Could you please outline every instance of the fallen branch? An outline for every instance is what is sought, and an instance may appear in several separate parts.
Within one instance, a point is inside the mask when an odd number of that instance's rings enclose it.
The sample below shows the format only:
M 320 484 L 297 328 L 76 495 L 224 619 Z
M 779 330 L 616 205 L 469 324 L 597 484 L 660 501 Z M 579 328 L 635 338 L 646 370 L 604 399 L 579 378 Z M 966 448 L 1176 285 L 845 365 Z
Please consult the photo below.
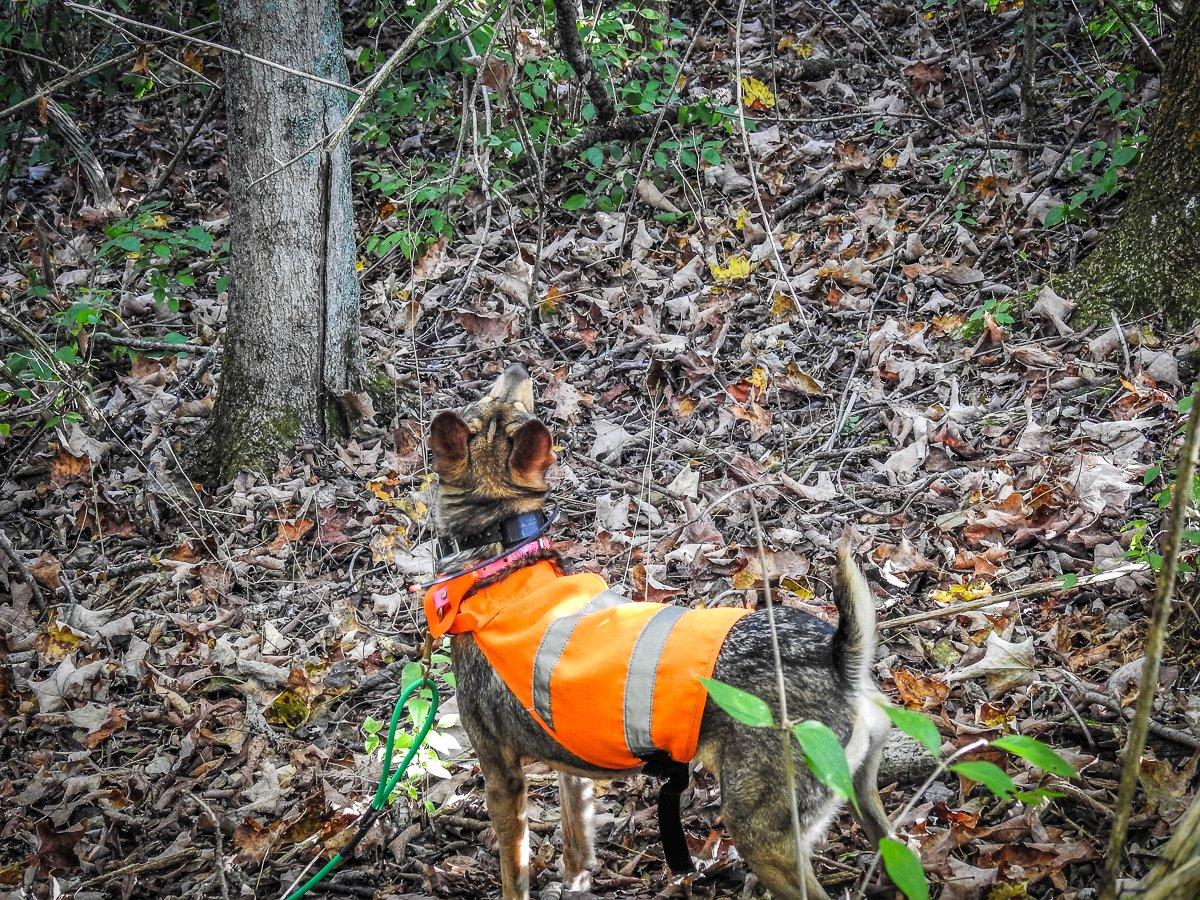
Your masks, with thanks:
M 881 622 L 878 627 L 880 631 L 886 631 L 929 620 L 951 617 L 960 613 L 982 609 L 997 604 L 1053 592 L 1093 585 L 1118 579 L 1135 573 L 1148 571 L 1149 567 L 1144 564 L 1132 564 L 1107 572 L 1082 576 L 1068 589 L 1061 578 L 1042 582 L 983 598 Z
M 577 0 L 553 0 L 560 52 L 573 69 L 596 110 L 599 124 L 606 124 L 616 117 L 616 107 L 590 57 L 582 45 L 579 37 Z
M 122 878 L 127 875 L 158 871 L 169 868 L 179 863 L 186 862 L 196 858 L 201 854 L 197 848 L 187 848 L 172 854 L 161 856 L 115 868 L 80 883 L 76 890 L 83 890 L 110 882 Z
M 1115 900 L 1124 846 L 1140 771 L 1141 756 L 1150 722 L 1150 711 L 1157 690 L 1161 657 L 1169 620 L 1180 555 L 1181 540 L 1190 507 L 1200 431 L 1200 381 L 1192 389 L 1192 407 L 1188 417 L 1172 501 L 1169 525 L 1163 538 L 1162 560 L 1145 646 L 1145 655 L 1130 733 L 1123 757 L 1121 777 L 1115 808 L 1116 815 L 1105 860 L 1102 900 Z
M 65 145 L 77 158 L 93 198 L 93 204 L 98 210 L 115 207 L 115 200 L 100 163 L 82 132 L 67 111 L 51 97 L 46 97 L 43 102 L 43 109 L 46 118 L 59 134 Z M 23 61 L 19 66 L 22 82 L 32 86 L 32 72 Z
M 1127 721 L 1133 716 L 1133 710 L 1123 707 L 1115 698 L 1094 690 L 1085 682 L 1064 668 L 1061 672 L 1076 689 L 1085 702 L 1102 706 Z M 1163 724 L 1154 720 L 1150 720 L 1149 727 L 1150 732 L 1164 739 L 1193 750 L 1200 749 L 1200 738 Z

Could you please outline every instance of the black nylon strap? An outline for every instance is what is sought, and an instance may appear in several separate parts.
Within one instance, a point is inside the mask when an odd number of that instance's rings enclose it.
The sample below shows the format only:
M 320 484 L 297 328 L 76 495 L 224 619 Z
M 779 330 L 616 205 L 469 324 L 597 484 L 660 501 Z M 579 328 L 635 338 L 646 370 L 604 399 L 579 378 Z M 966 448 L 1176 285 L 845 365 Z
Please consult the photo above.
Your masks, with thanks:
M 658 815 L 661 841 L 665 860 L 673 874 L 678 875 L 694 872 L 695 868 L 686 841 L 681 819 L 681 795 L 690 782 L 690 771 L 687 764 L 674 761 L 662 749 L 644 757 L 646 774 L 665 779 L 659 790 L 658 805 Z

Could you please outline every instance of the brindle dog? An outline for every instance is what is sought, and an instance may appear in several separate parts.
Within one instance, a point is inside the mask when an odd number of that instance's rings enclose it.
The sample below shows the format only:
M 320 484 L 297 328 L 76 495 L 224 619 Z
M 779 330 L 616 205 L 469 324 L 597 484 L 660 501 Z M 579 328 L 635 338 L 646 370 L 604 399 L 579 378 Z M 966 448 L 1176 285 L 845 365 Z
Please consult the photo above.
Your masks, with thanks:
M 622 777 L 632 773 L 597 769 L 564 749 L 536 722 L 491 667 L 469 633 L 452 637 L 461 716 L 483 770 L 487 805 L 498 840 L 504 900 L 525 900 L 529 894 L 527 822 L 523 760 L 542 760 L 560 771 L 565 891 L 588 891 L 593 860 L 592 779 Z M 789 715 L 797 720 L 816 719 L 831 728 L 845 745 L 866 834 L 874 843 L 889 830 L 877 789 L 877 771 L 888 728 L 870 672 L 875 648 L 875 614 L 871 594 L 848 549 L 840 553 L 834 595 L 840 618 L 837 630 L 807 613 L 784 607 L 775 612 Z M 532 379 L 519 364 L 506 369 L 487 395 L 459 413 L 442 411 L 432 422 L 429 441 L 440 482 L 437 513 L 443 533 L 463 540 L 515 515 L 540 509 L 547 493 L 546 472 L 553 462 L 551 434 L 535 415 Z M 737 848 L 759 879 L 777 898 L 827 898 L 807 859 L 840 805 L 834 795 L 810 775 L 795 744 L 796 797 L 801 825 L 801 847 L 795 841 L 776 731 L 742 726 L 709 701 L 703 715 L 696 759 L 720 779 L 722 818 Z M 754 612 L 735 624 L 721 648 L 712 677 L 756 695 L 778 709 L 777 679 L 766 612 Z

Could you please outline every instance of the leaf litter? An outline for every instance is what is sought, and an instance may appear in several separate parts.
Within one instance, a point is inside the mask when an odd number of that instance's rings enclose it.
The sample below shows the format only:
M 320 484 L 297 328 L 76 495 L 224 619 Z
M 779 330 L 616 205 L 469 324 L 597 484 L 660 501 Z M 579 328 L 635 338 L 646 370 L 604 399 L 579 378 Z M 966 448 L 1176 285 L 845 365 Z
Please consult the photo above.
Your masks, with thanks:
M 1065 247 L 1039 224 L 1071 186 L 1064 178 L 1037 185 L 1007 150 L 968 149 L 982 126 L 958 72 L 966 64 L 956 12 L 913 18 L 866 12 L 861 34 L 813 9 L 745 22 L 743 100 L 769 223 L 761 221 L 745 158 L 704 165 L 698 187 L 639 180 L 636 202 L 612 213 L 546 214 L 545 253 L 532 265 L 538 222 L 514 206 L 424 250 L 407 281 L 379 270 L 364 277 L 364 331 L 371 360 L 396 388 L 388 411 L 365 395 L 340 398 L 355 424 L 353 440 L 286 459 L 269 475 L 246 475 L 211 495 L 189 478 L 185 451 L 209 418 L 219 370 L 203 353 L 96 363 L 99 425 L 74 422 L 5 438 L 0 520 L 55 609 L 46 614 L 11 571 L 0 613 L 1 890 L 100 897 L 124 880 L 124 896 L 212 897 L 221 873 L 244 892 L 276 895 L 361 812 L 379 765 L 363 723 L 384 717 L 420 644 L 420 613 L 405 588 L 431 568 L 431 481 L 419 439 L 430 411 L 468 402 L 504 364 L 521 360 L 533 372 L 555 432 L 563 555 L 636 595 L 706 604 L 757 604 L 762 581 L 749 503 L 758 504 L 768 543 L 766 576 L 780 601 L 832 620 L 826 572 L 838 534 L 850 527 L 872 580 L 881 621 L 940 607 L 942 617 L 883 632 L 876 671 L 889 698 L 932 717 L 950 747 L 1006 732 L 1033 735 L 1060 749 L 1085 777 L 1054 802 L 999 801 L 948 775 L 921 797 L 903 829 L 945 897 L 1091 896 L 1115 789 L 1124 728 L 1114 711 L 1134 700 L 1151 578 L 1143 569 L 1096 587 L 1072 587 L 1080 576 L 1126 567 L 1160 516 L 1156 500 L 1197 335 L 1159 335 L 1132 325 L 1080 332 L 1042 273 L 1067 265 Z M 413 795 L 401 797 L 331 889 L 352 896 L 493 896 L 498 874 L 478 775 L 450 704 Z M 654 784 L 638 776 L 598 787 L 596 891 L 613 895 L 742 896 L 745 870 L 720 826 L 717 785 L 700 776 L 684 816 L 700 879 L 671 887 L 655 854 Z M 73 210 L 67 179 L 33 169 L 13 179 L 18 229 L 34 210 L 59 226 L 47 237 L 60 291 L 84 283 L 119 287 L 121 316 L 142 336 L 176 327 L 208 346 L 223 325 L 225 298 L 201 264 L 179 311 L 164 310 L 90 252 L 101 239 L 96 215 Z M 1146 752 L 1131 851 L 1153 852 L 1195 794 L 1198 748 L 1158 734 Z M 196 191 L 177 210 L 212 235 L 227 229 L 220 116 L 200 131 L 189 161 Z M 1200 728 L 1196 634 L 1180 624 L 1153 716 L 1186 737 Z M 150 165 L 170 154 L 134 109 L 116 107 L 121 126 L 96 147 L 103 160 L 120 162 L 126 200 L 151 183 Z M 532 879 L 543 897 L 554 895 L 562 840 L 552 776 L 531 767 Z M 1001 30 L 973 45 L 972 76 L 1000 110 L 1013 110 L 1011 39 Z M 710 21 L 686 90 L 735 92 L 730 26 Z M 818 871 L 834 891 L 865 868 L 870 848 L 847 817 L 819 849 Z M 977 167 L 975 222 L 965 226 L 942 181 L 947 140 Z M 779 78 L 777 51 L 841 63 L 818 81 Z M 1083 105 L 1061 97 L 1062 114 L 1039 127 L 1052 165 Z M 982 251 L 983 237 L 1003 228 L 1021 232 L 1027 257 Z M 1032 771 L 985 750 L 1024 791 L 1044 784 Z M 898 775 L 884 792 L 894 813 L 916 788 Z M 782 201 L 811 190 L 798 215 L 770 217 Z M 1065 590 L 1013 598 L 1023 587 L 1056 578 Z M 984 304 L 1034 289 L 1027 310 Z M 22 312 L 41 322 L 49 301 L 26 297 Z M 7 267 L 0 281 L 12 296 L 24 275 Z M 996 597 L 996 603 L 953 614 L 953 605 Z M 880 66 L 874 41 L 896 49 Z M 924 103 L 946 127 L 919 119 Z

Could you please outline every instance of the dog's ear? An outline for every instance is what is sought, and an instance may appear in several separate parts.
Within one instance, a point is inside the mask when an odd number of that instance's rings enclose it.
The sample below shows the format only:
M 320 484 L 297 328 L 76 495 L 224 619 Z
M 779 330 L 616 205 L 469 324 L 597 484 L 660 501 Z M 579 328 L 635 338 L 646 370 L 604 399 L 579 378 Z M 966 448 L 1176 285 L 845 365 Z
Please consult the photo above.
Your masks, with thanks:
M 458 414 L 452 411 L 445 411 L 438 414 L 430 425 L 429 444 L 432 451 L 435 470 L 443 480 L 452 480 L 460 476 L 465 469 L 468 456 L 468 442 L 470 438 L 470 432 L 466 424 Z
M 509 466 L 512 478 L 519 484 L 537 490 L 546 490 L 545 474 L 555 460 L 552 450 L 552 439 L 549 431 L 543 423 L 536 419 L 530 419 L 521 425 L 512 435 L 512 449 L 509 460 Z

